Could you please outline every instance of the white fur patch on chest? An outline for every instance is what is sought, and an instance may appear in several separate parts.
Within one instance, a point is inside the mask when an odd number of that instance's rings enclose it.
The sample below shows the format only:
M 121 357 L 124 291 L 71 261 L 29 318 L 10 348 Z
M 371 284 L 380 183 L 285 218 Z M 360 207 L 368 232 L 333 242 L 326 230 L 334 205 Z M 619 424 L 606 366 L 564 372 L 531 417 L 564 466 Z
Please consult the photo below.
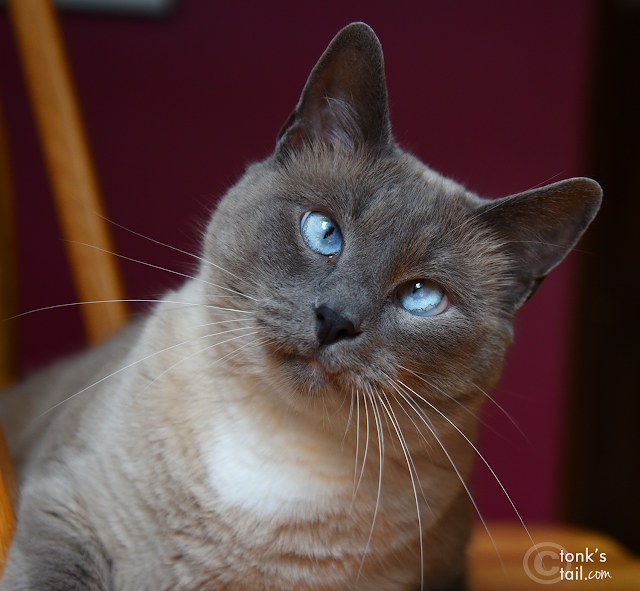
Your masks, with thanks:
M 224 503 L 270 518 L 281 516 L 289 519 L 296 516 L 304 517 L 335 512 L 338 506 L 351 500 L 353 482 L 354 460 L 349 452 L 315 426 L 287 413 L 266 412 L 261 408 L 252 407 L 247 404 L 229 403 L 216 418 L 204 458 L 211 485 Z

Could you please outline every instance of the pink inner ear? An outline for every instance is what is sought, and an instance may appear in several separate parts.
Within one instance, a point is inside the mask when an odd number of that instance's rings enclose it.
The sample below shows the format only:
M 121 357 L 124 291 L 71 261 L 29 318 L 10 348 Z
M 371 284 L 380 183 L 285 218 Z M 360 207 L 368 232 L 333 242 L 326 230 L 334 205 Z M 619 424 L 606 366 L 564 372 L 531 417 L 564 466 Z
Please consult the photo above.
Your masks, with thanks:
M 297 129 L 291 133 L 289 138 L 289 142 L 292 147 L 296 148 L 301 147 L 303 142 L 303 138 L 301 133 L 299 129 Z
M 353 146 L 360 140 L 364 139 L 362 126 L 356 109 L 347 101 L 340 97 L 335 95 L 324 95 L 314 100 L 317 104 L 314 109 L 315 118 L 311 124 L 314 137 L 332 145 L 337 144 Z

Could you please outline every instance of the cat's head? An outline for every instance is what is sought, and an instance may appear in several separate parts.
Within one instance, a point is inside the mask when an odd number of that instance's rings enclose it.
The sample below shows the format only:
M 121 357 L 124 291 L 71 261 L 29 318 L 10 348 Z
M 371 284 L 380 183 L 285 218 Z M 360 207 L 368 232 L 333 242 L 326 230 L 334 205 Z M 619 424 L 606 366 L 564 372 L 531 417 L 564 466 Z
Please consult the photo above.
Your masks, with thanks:
M 338 33 L 311 73 L 298 104 L 280 132 L 273 156 L 252 166 L 223 199 L 207 231 L 203 256 L 220 267 L 206 266 L 207 280 L 224 288 L 211 288 L 217 306 L 242 312 L 221 312 L 234 320 L 244 317 L 252 335 L 237 341 L 233 367 L 250 373 L 257 367 L 272 385 L 304 397 L 383 389 L 388 392 L 417 390 L 435 398 L 474 396 L 497 380 L 510 339 L 513 314 L 534 292 L 548 272 L 563 259 L 595 216 L 601 200 L 601 189 L 593 180 L 577 178 L 496 200 L 483 200 L 458 184 L 439 175 L 399 148 L 391 136 L 382 50 L 375 34 L 366 24 L 354 23 Z

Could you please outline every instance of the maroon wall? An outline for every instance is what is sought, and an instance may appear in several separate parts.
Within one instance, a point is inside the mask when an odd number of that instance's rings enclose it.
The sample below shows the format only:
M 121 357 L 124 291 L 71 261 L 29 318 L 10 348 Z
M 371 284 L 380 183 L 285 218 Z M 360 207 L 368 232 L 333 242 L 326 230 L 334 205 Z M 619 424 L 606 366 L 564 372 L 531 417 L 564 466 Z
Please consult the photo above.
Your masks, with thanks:
M 270 2 L 183 0 L 172 17 L 161 21 L 64 13 L 62 23 L 111 219 L 128 228 L 185 250 L 197 249 L 199 223 L 248 162 L 270 153 L 277 131 L 296 102 L 310 68 L 338 29 L 353 20 L 364 20 L 376 29 L 385 51 L 393 125 L 398 142 L 431 165 L 486 196 L 500 196 L 584 172 L 583 155 L 593 6 L 590 0 L 511 2 L 507 0 L 386 2 Z M 489 402 L 480 446 L 526 520 L 548 520 L 557 517 L 564 406 L 570 355 L 575 259 L 571 259 L 555 272 L 518 315 L 515 346 L 508 359 L 506 374 L 494 396 L 522 428 L 524 436 Z M 74 300 L 6 13 L 0 11 L 0 88 L 8 131 L 18 203 L 22 311 Z M 21 319 L 21 356 L 23 371 L 80 345 L 82 338 L 77 309 L 41 311 Z M 115 228 L 117 248 L 121 254 L 182 271 L 190 269 L 190 259 Z M 131 298 L 153 297 L 178 281 L 176 276 L 128 262 L 123 266 Z M 515 515 L 487 469 L 479 467 L 474 492 L 485 517 L 512 519 Z

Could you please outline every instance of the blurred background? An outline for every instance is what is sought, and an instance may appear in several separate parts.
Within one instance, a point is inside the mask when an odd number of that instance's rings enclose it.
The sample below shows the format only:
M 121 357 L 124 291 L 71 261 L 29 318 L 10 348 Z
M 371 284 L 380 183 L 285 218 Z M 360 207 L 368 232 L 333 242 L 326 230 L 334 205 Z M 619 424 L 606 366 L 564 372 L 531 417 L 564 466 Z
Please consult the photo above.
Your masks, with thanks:
M 502 196 L 573 176 L 590 175 L 604 185 L 605 201 L 598 221 L 578 247 L 517 315 L 515 344 L 494 397 L 517 426 L 491 402 L 486 405 L 479 446 L 526 522 L 565 521 L 602 529 L 640 553 L 640 508 L 637 500 L 640 451 L 639 323 L 631 294 L 638 293 L 638 200 L 635 178 L 640 162 L 640 71 L 640 3 L 629 0 L 540 0 L 528 3 L 494 0 L 325 2 L 175 0 L 154 16 L 127 11 L 62 9 L 60 19 L 110 219 L 142 235 L 196 253 L 201 223 L 249 163 L 270 154 L 279 128 L 294 107 L 311 68 L 336 32 L 351 21 L 362 20 L 373 26 L 384 47 L 393 127 L 397 141 L 432 167 L 486 197 Z M 7 13 L 0 7 L 0 86 L 16 202 L 21 312 L 76 301 Z M 73 307 L 43 311 L 19 318 L 19 361 L 22 375 L 84 344 L 79 312 Z M 192 259 L 113 226 L 116 249 L 122 255 L 185 273 L 193 268 Z M 155 298 L 180 281 L 175 275 L 123 260 L 123 270 L 129 298 Z M 473 491 L 485 519 L 516 520 L 512 507 L 488 470 L 478 462 Z

